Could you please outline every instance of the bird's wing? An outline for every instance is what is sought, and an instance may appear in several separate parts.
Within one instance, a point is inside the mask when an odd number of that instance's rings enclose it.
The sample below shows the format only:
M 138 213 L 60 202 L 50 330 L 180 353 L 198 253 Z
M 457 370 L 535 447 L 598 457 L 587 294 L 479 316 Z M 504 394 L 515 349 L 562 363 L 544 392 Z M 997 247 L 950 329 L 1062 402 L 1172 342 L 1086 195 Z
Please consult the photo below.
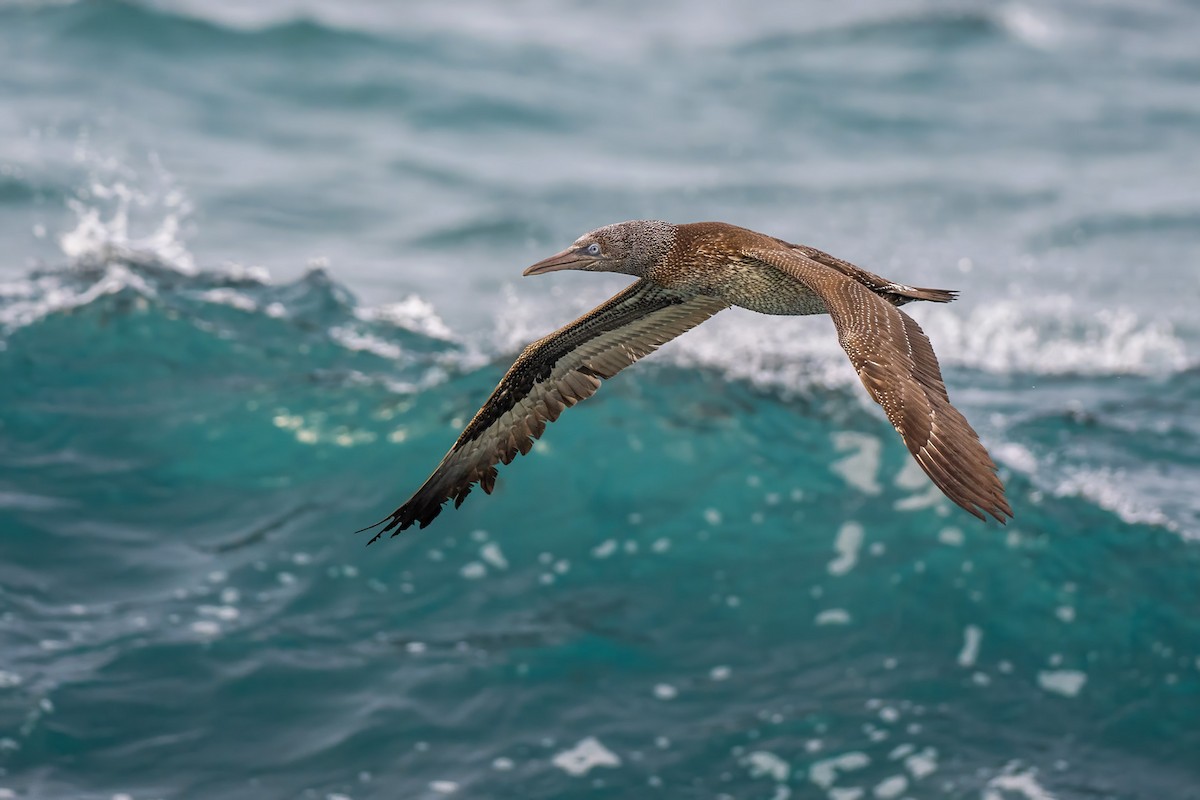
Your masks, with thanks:
M 949 401 L 936 357 L 926 335 L 911 317 L 844 272 L 822 264 L 795 249 L 751 248 L 745 254 L 795 278 L 821 297 L 836 327 L 839 340 L 872 398 L 879 403 L 922 469 L 951 500 L 982 520 L 987 513 L 1002 523 L 1012 515 L 994 464 L 972 427 Z
M 427 481 L 406 503 L 377 524 L 387 524 L 370 542 L 388 531 L 400 532 L 416 522 L 423 528 L 439 514 L 443 503 L 452 498 L 459 506 L 477 481 L 488 494 L 493 490 L 497 462 L 509 463 L 519 454 L 527 453 L 548 422 L 556 420 L 562 410 L 594 394 L 604 380 L 728 306 L 718 299 L 671 291 L 643 278 L 576 320 L 532 344 L 523 351 Z

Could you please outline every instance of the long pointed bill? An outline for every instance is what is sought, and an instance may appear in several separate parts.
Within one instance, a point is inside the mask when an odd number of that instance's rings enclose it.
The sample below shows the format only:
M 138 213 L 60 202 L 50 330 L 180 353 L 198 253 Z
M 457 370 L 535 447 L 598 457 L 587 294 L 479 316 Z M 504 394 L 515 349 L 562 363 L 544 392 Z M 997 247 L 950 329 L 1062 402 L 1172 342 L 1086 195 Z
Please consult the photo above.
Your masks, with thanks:
M 568 248 L 527 268 L 523 273 L 524 276 L 537 275 L 559 270 L 580 268 L 596 260 L 583 254 L 572 248 Z

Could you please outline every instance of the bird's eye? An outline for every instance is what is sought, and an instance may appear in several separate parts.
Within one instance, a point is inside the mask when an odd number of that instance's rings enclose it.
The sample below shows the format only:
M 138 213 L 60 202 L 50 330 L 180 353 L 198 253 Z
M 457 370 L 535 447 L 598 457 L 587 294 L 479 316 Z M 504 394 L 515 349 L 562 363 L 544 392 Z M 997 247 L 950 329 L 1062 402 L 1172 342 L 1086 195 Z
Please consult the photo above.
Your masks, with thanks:
M 600 255 L 601 251 L 601 248 L 599 244 L 594 242 L 587 246 L 586 251 L 589 255 L 596 256 Z

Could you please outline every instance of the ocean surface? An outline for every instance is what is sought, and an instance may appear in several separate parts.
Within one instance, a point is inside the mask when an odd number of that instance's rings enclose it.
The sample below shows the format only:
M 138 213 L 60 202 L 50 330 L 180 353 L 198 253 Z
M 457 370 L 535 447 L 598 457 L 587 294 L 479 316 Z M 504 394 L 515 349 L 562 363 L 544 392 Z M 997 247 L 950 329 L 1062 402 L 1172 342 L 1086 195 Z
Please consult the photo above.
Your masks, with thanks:
M 568 798 L 1112 800 L 1200 798 L 1200 6 L 1183 0 L 1049 0 L 1042 2 L 691 3 L 300 0 L 0 3 L 0 798 L 165 799 Z M 1006 527 L 976 521 L 933 489 L 857 381 L 826 318 L 770 318 L 732 310 L 663 348 L 552 425 L 533 453 L 502 469 L 496 492 L 371 549 L 352 531 L 391 511 L 421 483 L 523 345 L 617 291 L 627 278 L 569 273 L 521 280 L 520 270 L 597 226 L 629 218 L 719 219 L 819 247 L 899 281 L 962 291 L 952 306 L 912 305 L 941 358 L 950 392 L 1001 465 L 1016 518 Z

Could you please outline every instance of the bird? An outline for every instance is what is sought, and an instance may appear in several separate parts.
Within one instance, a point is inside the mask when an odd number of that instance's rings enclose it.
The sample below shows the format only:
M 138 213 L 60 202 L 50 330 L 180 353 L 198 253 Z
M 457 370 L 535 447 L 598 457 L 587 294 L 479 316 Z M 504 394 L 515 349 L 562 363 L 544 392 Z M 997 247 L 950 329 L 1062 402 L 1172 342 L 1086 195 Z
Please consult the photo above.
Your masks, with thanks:
M 621 273 L 637 280 L 599 306 L 525 348 L 427 480 L 408 501 L 364 531 L 383 526 L 367 544 L 390 532 L 392 537 L 416 524 L 425 529 L 452 498 L 457 509 L 477 482 L 488 495 L 494 490 L 498 463 L 508 464 L 519 454 L 525 454 L 561 412 L 596 393 L 601 382 L 726 308 L 735 306 L 770 315 L 830 315 L 840 343 L 870 396 L 879 404 L 920 467 L 950 500 L 980 519 L 1004 523 L 1013 516 L 994 462 L 965 417 L 950 402 L 931 342 L 917 323 L 899 307 L 916 300 L 946 303 L 958 296 L 956 291 L 914 287 L 889 280 L 822 251 L 723 222 L 675 224 L 657 220 L 635 220 L 608 225 L 586 233 L 567 248 L 525 269 L 525 277 L 565 270 Z

